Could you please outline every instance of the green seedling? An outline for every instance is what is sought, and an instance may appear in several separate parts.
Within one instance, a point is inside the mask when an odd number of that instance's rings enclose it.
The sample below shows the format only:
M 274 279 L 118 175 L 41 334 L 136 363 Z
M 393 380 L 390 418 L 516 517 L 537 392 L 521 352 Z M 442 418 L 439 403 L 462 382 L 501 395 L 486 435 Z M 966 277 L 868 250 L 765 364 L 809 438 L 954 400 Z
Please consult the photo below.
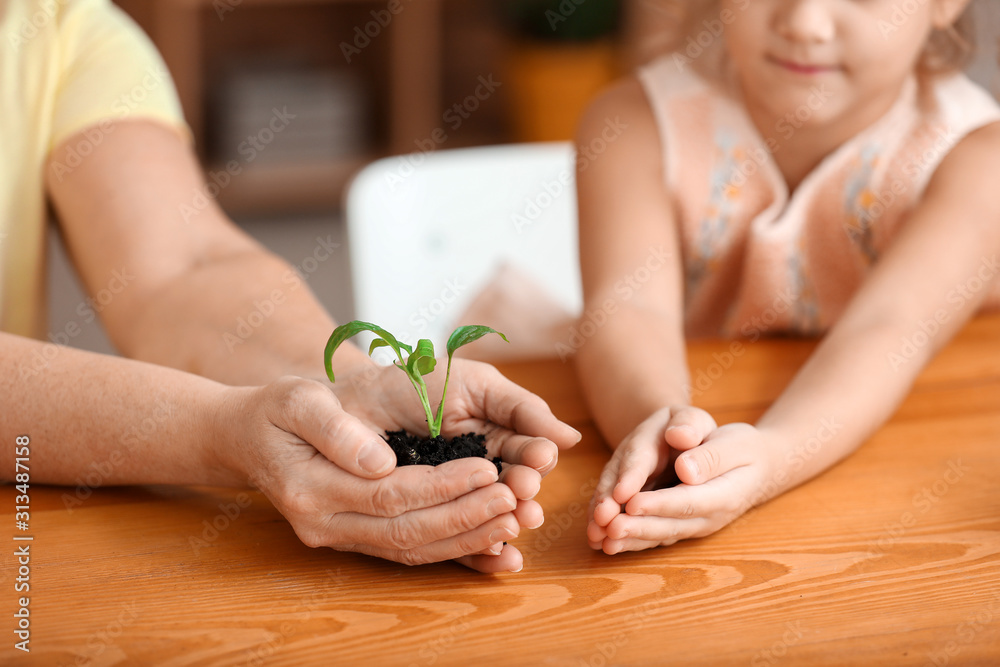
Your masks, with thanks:
M 434 370 L 436 362 L 432 341 L 420 338 L 414 348 L 397 340 L 395 336 L 379 326 L 357 320 L 336 327 L 328 341 L 325 350 L 325 368 L 331 382 L 336 382 L 331 362 L 335 351 L 344 341 L 363 331 L 370 331 L 376 335 L 369 348 L 369 357 L 377 348 L 388 347 L 394 351 L 398 360 L 393 361 L 394 365 L 404 371 L 418 394 L 426 415 L 431 439 L 440 435 L 445 395 L 447 390 L 453 353 L 458 349 L 490 333 L 497 333 L 504 341 L 509 342 L 504 334 L 489 327 L 480 325 L 461 326 L 454 330 L 447 341 L 447 351 L 448 361 L 443 391 L 436 415 L 432 413 L 426 384 L 423 377 Z

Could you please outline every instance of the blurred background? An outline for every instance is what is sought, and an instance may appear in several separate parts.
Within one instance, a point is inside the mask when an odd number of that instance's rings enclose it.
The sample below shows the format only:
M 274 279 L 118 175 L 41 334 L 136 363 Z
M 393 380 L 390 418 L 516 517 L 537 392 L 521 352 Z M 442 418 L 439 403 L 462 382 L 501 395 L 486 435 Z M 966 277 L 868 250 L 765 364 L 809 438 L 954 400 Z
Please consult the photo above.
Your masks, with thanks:
M 497 144 L 570 139 L 582 108 L 604 85 L 661 52 L 672 18 L 661 0 L 115 0 L 152 37 L 172 73 L 208 179 L 217 185 L 218 201 L 242 227 L 304 272 L 311 287 L 339 322 L 352 318 L 349 259 L 343 242 L 342 205 L 345 186 L 362 166 L 381 157 L 431 150 Z M 1000 34 L 1000 0 L 974 0 L 979 50 L 968 72 L 1000 98 L 997 45 Z M 61 331 L 85 299 L 54 233 L 50 255 L 50 331 Z M 86 325 L 72 344 L 86 349 L 113 352 L 97 322 Z M 319 240 L 342 245 L 328 260 L 316 260 Z

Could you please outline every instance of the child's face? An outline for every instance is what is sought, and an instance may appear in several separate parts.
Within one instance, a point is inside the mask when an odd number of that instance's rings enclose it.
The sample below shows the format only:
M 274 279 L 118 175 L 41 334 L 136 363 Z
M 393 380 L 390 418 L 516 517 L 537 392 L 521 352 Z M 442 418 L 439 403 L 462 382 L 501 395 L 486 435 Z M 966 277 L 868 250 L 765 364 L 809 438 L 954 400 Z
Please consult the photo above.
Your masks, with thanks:
M 949 26 L 965 5 L 967 0 L 809 0 L 722 0 L 722 7 L 735 15 L 726 31 L 726 45 L 741 82 L 747 104 L 779 120 L 791 114 L 798 126 L 822 127 L 836 121 L 850 120 L 850 114 L 868 115 L 865 110 L 887 109 L 898 95 L 903 81 L 912 71 L 933 28 Z

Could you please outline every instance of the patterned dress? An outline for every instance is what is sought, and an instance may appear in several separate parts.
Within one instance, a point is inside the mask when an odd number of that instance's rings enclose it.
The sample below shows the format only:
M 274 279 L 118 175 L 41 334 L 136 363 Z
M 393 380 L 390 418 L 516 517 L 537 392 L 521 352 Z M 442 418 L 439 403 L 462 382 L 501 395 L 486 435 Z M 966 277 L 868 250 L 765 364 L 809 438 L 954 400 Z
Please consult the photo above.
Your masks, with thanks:
M 687 69 L 683 72 L 668 55 L 641 69 L 639 76 L 654 112 L 661 136 L 666 186 L 676 206 L 686 279 L 685 323 L 688 336 L 753 336 L 771 332 L 821 333 L 835 322 L 919 199 L 940 161 L 966 134 L 1000 119 L 1000 104 L 961 73 L 922 83 L 911 77 L 888 113 L 829 155 L 790 193 L 772 154 L 780 144 L 772 137 L 764 138 L 751 121 L 734 92 Z M 1000 281 L 993 282 L 985 308 L 1000 308 Z

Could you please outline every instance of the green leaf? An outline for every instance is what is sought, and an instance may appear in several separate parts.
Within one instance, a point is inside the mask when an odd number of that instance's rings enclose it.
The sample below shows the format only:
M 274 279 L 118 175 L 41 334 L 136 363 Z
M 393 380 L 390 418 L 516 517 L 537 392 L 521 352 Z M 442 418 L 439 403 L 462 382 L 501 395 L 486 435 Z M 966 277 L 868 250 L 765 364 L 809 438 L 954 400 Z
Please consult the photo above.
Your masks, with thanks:
M 422 376 L 428 374 L 433 371 L 436 365 L 436 361 L 433 344 L 429 339 L 420 339 L 417 344 L 415 351 L 411 353 L 407 361 L 407 368 L 410 374 Z
M 449 360 L 458 348 L 473 342 L 490 333 L 497 333 L 505 342 L 510 342 L 504 334 L 487 326 L 479 325 L 469 325 L 460 327 L 454 330 L 447 342 L 447 349 Z
M 332 383 L 336 381 L 332 367 L 332 358 L 337 348 L 345 341 L 363 331 L 370 331 L 384 341 L 376 347 L 375 342 L 368 352 L 383 346 L 391 347 L 402 362 L 404 361 L 402 352 L 405 350 L 408 354 L 412 352 L 410 346 L 399 342 L 391 333 L 376 325 L 359 320 L 355 320 L 337 327 L 331 335 L 326 345 L 324 358 L 326 371 Z
M 337 327 L 331 335 L 326 346 L 324 358 L 326 371 L 331 382 L 335 381 L 332 365 L 332 358 L 337 348 L 348 339 L 357 334 L 366 331 L 374 333 L 377 337 L 370 345 L 368 355 L 383 347 L 389 347 L 395 351 L 398 360 L 393 363 L 406 373 L 418 394 L 427 419 L 432 438 L 439 434 L 442 422 L 444 402 L 449 380 L 451 363 L 454 352 L 461 347 L 475 341 L 489 333 L 495 333 L 509 343 L 504 334 L 487 326 L 475 325 L 459 327 L 450 336 L 447 344 L 448 364 L 440 403 L 436 415 L 432 414 L 423 376 L 432 372 L 435 368 L 437 363 L 432 342 L 427 339 L 419 339 L 415 351 L 411 346 L 397 340 L 394 335 L 379 326 L 361 320 L 356 320 Z
M 447 344 L 448 361 L 441 401 L 430 428 L 432 434 L 440 433 L 441 426 L 443 421 L 443 413 L 445 398 L 447 392 L 450 375 L 450 370 L 453 354 L 459 348 L 473 342 L 490 333 L 495 333 L 509 343 L 507 337 L 502 333 L 487 326 L 479 325 L 469 325 L 456 328 L 449 337 Z

